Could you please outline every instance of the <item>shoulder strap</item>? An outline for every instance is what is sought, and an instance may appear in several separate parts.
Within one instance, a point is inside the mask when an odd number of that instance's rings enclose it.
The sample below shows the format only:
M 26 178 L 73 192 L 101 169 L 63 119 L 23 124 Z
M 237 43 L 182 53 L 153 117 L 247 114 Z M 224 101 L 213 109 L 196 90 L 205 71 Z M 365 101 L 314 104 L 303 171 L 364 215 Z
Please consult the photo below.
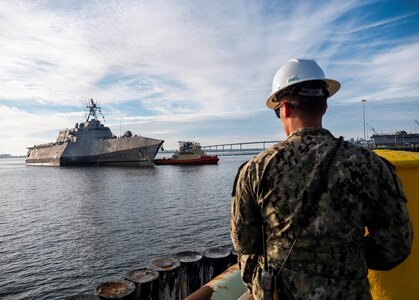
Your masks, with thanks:
M 303 207 L 302 214 L 300 217 L 300 227 L 296 236 L 278 272 L 280 274 L 300 235 L 303 228 L 304 228 L 309 224 L 309 220 L 313 217 L 313 215 L 309 216 L 306 215 L 308 211 L 314 212 L 317 208 L 318 200 L 326 187 L 327 187 L 327 180 L 329 169 L 343 140 L 343 136 L 340 136 L 337 141 L 330 153 L 323 162 L 320 167 L 318 179 L 320 180 L 315 180 L 313 184 L 306 195 L 307 199 L 306 203 L 303 203 Z
M 306 191 L 303 195 L 302 200 L 303 202 L 302 213 L 300 216 L 300 227 L 303 228 L 308 226 L 310 220 L 316 214 L 318 207 L 318 200 L 321 196 L 321 195 L 327 188 L 328 175 L 330 167 L 343 140 L 341 135 L 337 140 L 334 146 L 327 156 L 321 164 L 319 168 L 318 175 L 314 179 L 310 187 Z

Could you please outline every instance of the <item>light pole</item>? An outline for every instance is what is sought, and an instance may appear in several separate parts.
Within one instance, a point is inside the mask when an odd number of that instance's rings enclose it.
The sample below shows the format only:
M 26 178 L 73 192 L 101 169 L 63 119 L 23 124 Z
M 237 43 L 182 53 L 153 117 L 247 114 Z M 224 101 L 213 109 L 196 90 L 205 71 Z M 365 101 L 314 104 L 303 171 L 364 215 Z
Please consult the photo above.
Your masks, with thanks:
M 364 137 L 364 141 L 366 144 L 366 130 L 365 123 L 366 125 L 365 120 L 365 103 L 368 101 L 364 99 L 362 100 L 363 106 L 363 121 Z

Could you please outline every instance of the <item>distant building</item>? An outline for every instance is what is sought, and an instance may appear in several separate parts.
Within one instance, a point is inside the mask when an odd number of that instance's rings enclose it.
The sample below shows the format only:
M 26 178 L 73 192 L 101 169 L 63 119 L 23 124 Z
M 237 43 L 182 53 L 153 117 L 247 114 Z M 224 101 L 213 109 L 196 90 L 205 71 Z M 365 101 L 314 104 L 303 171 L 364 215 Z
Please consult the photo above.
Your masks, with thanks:
M 376 147 L 398 147 L 415 146 L 415 147 L 419 146 L 419 133 L 408 133 L 405 131 L 399 131 L 392 134 L 388 133 L 374 134 L 370 137 L 374 140 Z

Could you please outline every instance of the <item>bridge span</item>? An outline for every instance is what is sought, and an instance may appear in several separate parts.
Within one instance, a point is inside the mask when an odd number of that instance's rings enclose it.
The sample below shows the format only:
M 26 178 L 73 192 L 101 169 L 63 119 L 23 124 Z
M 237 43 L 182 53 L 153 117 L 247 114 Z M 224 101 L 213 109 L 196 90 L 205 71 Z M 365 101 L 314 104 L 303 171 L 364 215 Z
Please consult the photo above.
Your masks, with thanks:
M 222 144 L 206 145 L 201 148 L 207 153 L 216 154 L 221 156 L 226 155 L 224 156 L 233 155 L 239 155 L 256 154 L 264 150 L 268 147 L 279 142 L 280 141 L 255 141 L 251 142 L 246 142 L 230 143 Z

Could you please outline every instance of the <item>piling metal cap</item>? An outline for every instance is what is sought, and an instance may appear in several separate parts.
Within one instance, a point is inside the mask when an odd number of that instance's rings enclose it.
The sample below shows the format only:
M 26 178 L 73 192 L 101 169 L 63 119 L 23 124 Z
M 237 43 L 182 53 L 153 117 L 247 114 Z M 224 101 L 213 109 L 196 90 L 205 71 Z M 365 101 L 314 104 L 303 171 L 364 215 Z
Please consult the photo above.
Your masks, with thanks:
M 214 248 L 210 248 L 206 250 L 205 250 L 203 254 L 205 258 L 224 258 L 229 256 L 231 251 L 228 249 L 224 247 L 216 247 Z
M 124 278 L 135 283 L 137 283 L 141 284 L 151 282 L 155 280 L 159 277 L 159 273 L 157 271 L 146 268 L 142 268 L 130 271 L 128 271 Z
M 173 270 L 179 267 L 180 265 L 180 261 L 174 258 L 163 258 L 161 259 L 156 259 L 149 262 L 148 267 L 153 270 L 160 271 L 168 271 Z
M 95 292 L 100 298 L 105 299 L 119 299 L 126 296 L 131 294 L 135 289 L 135 287 L 134 283 L 126 280 L 112 280 L 114 281 L 109 281 L 101 284 L 96 288 Z
M 196 262 L 202 259 L 203 257 L 203 256 L 200 252 L 192 251 L 183 251 L 185 252 L 180 252 L 175 255 L 175 258 L 179 260 L 182 263 L 189 263 Z

